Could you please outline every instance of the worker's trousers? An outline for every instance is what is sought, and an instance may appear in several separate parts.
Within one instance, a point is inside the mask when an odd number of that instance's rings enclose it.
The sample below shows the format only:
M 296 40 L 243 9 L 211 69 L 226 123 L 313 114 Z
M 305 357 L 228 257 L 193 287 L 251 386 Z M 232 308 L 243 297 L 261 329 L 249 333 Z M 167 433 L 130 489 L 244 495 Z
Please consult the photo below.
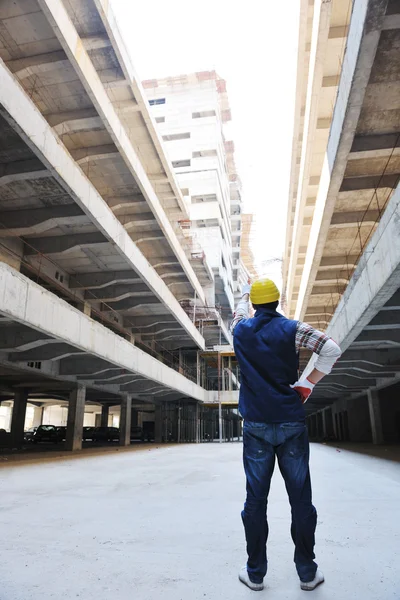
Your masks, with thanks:
M 271 479 L 277 457 L 280 470 L 285 482 L 292 513 L 291 535 L 295 546 L 294 560 L 299 577 L 304 582 L 313 581 L 318 566 L 314 561 L 314 549 L 317 514 L 312 502 L 311 484 L 309 469 L 309 445 L 307 429 L 304 422 L 298 422 L 267 424 L 245 421 L 243 434 L 244 456 L 244 466 L 247 482 L 247 495 L 242 517 L 246 537 L 248 558 L 247 567 L 250 579 L 255 583 L 261 583 L 267 571 L 267 558 L 266 545 L 268 536 L 267 503 Z

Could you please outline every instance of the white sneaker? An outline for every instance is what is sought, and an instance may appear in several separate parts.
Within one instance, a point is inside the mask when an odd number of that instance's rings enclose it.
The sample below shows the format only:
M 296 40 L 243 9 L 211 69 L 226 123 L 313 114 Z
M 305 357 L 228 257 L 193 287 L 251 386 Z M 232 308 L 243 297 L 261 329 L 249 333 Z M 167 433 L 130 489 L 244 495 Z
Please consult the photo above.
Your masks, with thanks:
M 323 573 L 319 570 L 317 570 L 315 576 L 314 580 L 313 580 L 309 582 L 300 582 L 301 589 L 307 591 L 311 591 L 315 589 L 316 587 L 324 582 L 324 577 Z
M 244 567 L 240 570 L 239 575 L 239 580 L 253 591 L 261 591 L 265 588 L 263 583 L 253 583 L 250 579 L 248 574 L 247 567 Z

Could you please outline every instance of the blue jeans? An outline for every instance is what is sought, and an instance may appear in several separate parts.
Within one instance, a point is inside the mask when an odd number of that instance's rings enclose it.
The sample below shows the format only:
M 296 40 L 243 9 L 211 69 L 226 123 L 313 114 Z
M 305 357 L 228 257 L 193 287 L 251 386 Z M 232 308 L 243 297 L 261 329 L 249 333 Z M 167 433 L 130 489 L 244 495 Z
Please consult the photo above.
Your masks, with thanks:
M 266 514 L 271 479 L 274 469 L 276 456 L 286 486 L 292 513 L 291 535 L 295 546 L 294 560 L 300 580 L 306 582 L 314 580 L 317 567 L 314 554 L 315 534 L 317 514 L 312 502 L 311 483 L 309 469 L 309 444 L 307 430 L 304 422 L 268 424 L 244 421 L 243 446 L 244 467 L 247 481 L 247 495 L 242 517 L 246 537 L 248 558 L 247 567 L 250 580 L 255 583 L 261 583 L 267 572 L 267 559 L 266 546 L 268 535 L 268 524 Z

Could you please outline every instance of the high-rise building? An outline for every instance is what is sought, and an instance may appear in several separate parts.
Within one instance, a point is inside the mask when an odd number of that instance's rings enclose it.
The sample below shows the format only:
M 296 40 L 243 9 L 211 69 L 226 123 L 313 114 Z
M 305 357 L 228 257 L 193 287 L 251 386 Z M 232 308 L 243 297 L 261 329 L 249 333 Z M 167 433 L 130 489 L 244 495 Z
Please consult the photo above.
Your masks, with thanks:
M 223 321 L 228 322 L 234 308 L 234 296 L 239 284 L 241 224 L 242 205 L 239 179 L 235 167 L 233 142 L 225 139 L 224 126 L 231 118 L 225 81 L 213 70 L 198 73 L 145 81 L 143 85 L 173 168 L 189 214 L 189 220 L 186 225 L 193 237 L 203 249 L 207 260 L 213 270 L 214 280 L 205 289 L 208 304 L 221 312 Z

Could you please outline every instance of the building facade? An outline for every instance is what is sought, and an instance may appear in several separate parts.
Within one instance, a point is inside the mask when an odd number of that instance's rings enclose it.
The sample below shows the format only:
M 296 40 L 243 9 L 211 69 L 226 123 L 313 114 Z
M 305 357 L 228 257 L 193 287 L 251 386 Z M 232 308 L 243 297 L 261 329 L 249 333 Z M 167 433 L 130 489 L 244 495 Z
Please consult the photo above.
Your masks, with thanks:
M 242 206 L 239 181 L 234 160 L 234 143 L 226 140 L 224 134 L 224 126 L 231 118 L 225 81 L 219 77 L 215 71 L 198 73 L 156 80 L 145 81 L 143 85 L 178 182 L 187 206 L 189 217 L 187 225 L 193 237 L 203 249 L 214 274 L 214 282 L 206 291 L 209 307 L 216 306 L 220 310 L 224 320 L 228 321 L 234 309 L 234 295 L 238 287 L 240 255 L 241 221 Z

